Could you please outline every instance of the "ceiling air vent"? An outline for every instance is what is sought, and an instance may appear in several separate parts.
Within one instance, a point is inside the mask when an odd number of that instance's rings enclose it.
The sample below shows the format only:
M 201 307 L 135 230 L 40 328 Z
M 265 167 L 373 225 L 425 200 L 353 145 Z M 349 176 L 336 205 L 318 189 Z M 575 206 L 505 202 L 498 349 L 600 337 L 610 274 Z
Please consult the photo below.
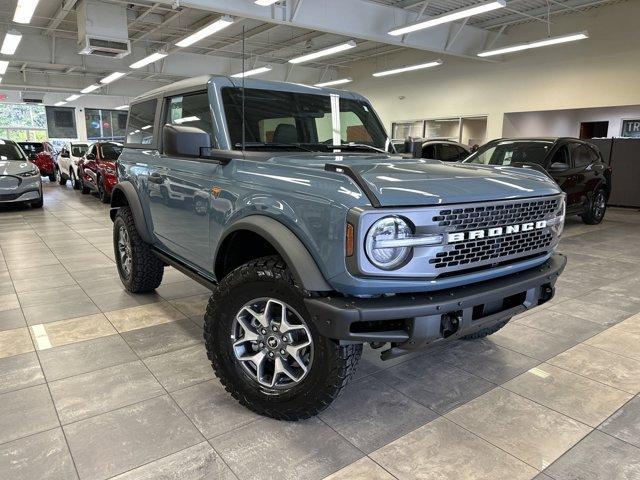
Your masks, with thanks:
M 78 40 L 79 54 L 92 55 L 113 58 L 122 58 L 130 54 L 131 47 L 128 35 L 126 8 L 122 5 L 108 3 L 96 0 L 82 0 L 77 7 Z
M 79 53 L 86 55 L 94 55 L 113 58 L 122 58 L 130 53 L 130 45 L 129 41 L 119 41 L 100 38 L 96 38 L 85 36 L 85 44 Z

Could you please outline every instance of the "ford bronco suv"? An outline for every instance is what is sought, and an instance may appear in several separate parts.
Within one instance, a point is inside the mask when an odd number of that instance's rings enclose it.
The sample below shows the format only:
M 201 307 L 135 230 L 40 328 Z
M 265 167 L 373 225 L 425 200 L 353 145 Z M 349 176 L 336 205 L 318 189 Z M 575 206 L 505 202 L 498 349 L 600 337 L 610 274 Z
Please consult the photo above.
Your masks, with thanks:
M 555 283 L 567 259 L 555 252 L 564 224 L 565 197 L 556 184 L 542 172 L 520 168 L 454 164 L 422 159 L 404 159 L 387 153 L 390 142 L 376 113 L 366 99 L 354 93 L 293 84 L 208 76 L 178 82 L 140 97 L 131 103 L 125 145 L 116 167 L 118 178 L 111 200 L 115 254 L 120 278 L 129 292 L 149 292 L 161 284 L 164 266 L 171 265 L 213 290 L 205 316 L 204 335 L 209 359 L 222 384 L 240 403 L 261 414 L 292 421 L 315 415 L 330 404 L 353 374 L 365 343 L 382 350 L 383 359 L 460 338 L 481 338 L 498 330 L 515 315 L 552 299 Z

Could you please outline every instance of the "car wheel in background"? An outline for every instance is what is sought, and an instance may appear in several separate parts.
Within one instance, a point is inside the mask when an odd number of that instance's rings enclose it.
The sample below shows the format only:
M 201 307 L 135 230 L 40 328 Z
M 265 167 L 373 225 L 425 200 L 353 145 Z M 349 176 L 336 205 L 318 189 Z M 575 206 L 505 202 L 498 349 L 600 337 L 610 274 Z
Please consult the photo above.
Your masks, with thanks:
M 152 251 L 149 244 L 143 241 L 137 231 L 132 213 L 129 207 L 120 207 L 115 217 L 113 234 L 114 250 L 117 268 L 121 280 L 127 291 L 134 293 L 143 293 L 153 291 L 161 284 L 164 270 L 164 264 Z
M 56 178 L 60 186 L 65 186 L 67 182 L 67 180 L 58 167 L 55 172 L 56 174 Z
M 328 407 L 352 377 L 362 353 L 362 344 L 341 345 L 319 333 L 304 305 L 302 290 L 298 287 L 284 261 L 277 255 L 254 260 L 234 270 L 222 280 L 210 298 L 205 316 L 204 335 L 207 352 L 215 373 L 227 391 L 243 405 L 259 414 L 282 420 L 294 421 L 311 417 Z
M 70 180 L 73 188 L 74 190 L 78 190 L 82 187 L 81 186 L 80 182 L 76 176 L 74 171 L 73 168 L 70 168 L 69 175 Z
M 79 171 L 80 181 L 79 179 L 80 183 L 81 193 L 84 194 L 89 194 L 90 192 L 90 188 L 88 188 L 85 184 L 83 177 L 83 173 Z
M 53 173 L 49 175 L 48 174 L 48 178 L 51 183 L 55 182 L 57 179 L 57 170 L 54 170 L 54 173 Z
M 603 188 L 599 188 L 594 193 L 589 203 L 587 211 L 582 216 L 583 221 L 587 224 L 593 225 L 601 223 L 605 215 L 607 205 L 607 197 Z

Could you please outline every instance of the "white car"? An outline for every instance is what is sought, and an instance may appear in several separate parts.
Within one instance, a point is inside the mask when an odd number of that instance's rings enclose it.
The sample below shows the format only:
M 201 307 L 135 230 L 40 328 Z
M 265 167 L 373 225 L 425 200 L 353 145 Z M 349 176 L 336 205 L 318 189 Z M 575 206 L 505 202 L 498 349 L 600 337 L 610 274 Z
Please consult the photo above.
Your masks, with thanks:
M 70 180 L 73 188 L 77 190 L 81 188 L 80 178 L 78 172 L 78 163 L 89 148 L 89 144 L 82 142 L 71 142 L 68 147 L 62 150 L 58 158 L 58 172 L 60 185 L 65 185 L 68 179 Z

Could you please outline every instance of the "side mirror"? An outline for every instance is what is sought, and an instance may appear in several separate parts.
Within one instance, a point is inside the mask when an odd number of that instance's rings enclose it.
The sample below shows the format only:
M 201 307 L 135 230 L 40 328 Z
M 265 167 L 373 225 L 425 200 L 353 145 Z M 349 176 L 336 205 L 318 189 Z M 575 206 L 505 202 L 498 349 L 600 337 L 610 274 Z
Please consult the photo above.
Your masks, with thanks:
M 567 170 L 571 167 L 565 163 L 559 162 L 555 162 L 550 165 L 549 170 L 551 171 L 558 172 L 562 172 Z
M 60 154 L 61 157 L 64 158 L 70 158 L 70 154 L 68 150 L 62 150 Z
M 94 160 L 96 159 L 96 155 L 94 154 L 86 154 L 85 157 L 87 160 Z
M 211 148 L 211 139 L 209 134 L 202 130 L 196 127 L 181 125 L 170 125 L 168 124 L 163 127 L 163 145 L 165 154 L 170 155 L 193 157 L 200 157 L 202 153 L 202 149 L 207 149 Z

